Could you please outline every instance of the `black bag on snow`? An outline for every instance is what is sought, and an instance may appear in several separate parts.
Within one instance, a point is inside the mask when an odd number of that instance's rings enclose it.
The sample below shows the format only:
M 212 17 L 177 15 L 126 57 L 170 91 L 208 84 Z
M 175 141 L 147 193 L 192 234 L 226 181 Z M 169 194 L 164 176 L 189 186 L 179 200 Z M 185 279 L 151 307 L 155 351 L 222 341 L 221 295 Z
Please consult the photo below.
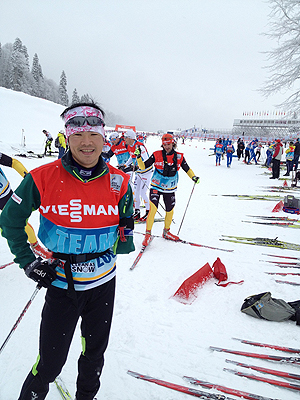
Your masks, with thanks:
M 299 214 L 300 206 L 300 200 L 296 198 L 292 195 L 288 195 L 284 197 L 284 202 L 283 211 L 290 213 L 297 214 Z
M 56 148 L 59 148 L 60 146 L 59 137 L 56 137 L 55 142 L 54 144 Z
M 259 294 L 253 295 L 246 298 L 241 308 L 241 311 L 251 316 L 261 319 L 280 322 L 292 319 L 291 320 L 297 321 L 298 326 L 300 323 L 300 301 L 296 301 L 291 303 L 288 303 L 281 299 L 276 299 L 272 298 L 270 292 L 265 292 Z

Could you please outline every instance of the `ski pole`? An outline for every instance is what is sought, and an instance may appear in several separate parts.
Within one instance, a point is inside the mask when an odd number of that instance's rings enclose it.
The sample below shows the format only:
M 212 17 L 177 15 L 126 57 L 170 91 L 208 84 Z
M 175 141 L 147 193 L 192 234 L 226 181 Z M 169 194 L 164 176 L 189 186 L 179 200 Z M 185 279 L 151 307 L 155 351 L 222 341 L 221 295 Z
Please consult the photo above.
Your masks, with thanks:
M 3 269 L 8 266 L 14 264 L 13 260 L 12 262 L 10 262 L 6 264 L 1 265 L 0 268 L 1 269 Z
M 36 288 L 31 297 L 24 308 L 16 322 L 12 328 L 10 332 L 4 342 L 0 348 L 0 355 L 12 335 L 28 309 L 31 304 L 36 296 L 38 292 L 41 288 L 41 286 L 37 285 Z
M 181 223 L 179 227 L 179 229 L 177 233 L 178 236 L 181 229 L 182 223 L 183 225 L 183 220 L 184 220 L 187 209 L 189 205 L 189 203 L 191 199 L 196 183 L 195 181 L 189 198 L 184 214 L 181 222 Z

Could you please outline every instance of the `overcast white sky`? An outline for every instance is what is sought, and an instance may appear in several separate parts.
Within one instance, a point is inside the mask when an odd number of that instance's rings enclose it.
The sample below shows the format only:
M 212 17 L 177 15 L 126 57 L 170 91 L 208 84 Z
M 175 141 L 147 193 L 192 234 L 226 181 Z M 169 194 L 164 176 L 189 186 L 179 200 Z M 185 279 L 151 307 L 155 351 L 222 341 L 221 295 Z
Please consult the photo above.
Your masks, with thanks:
M 43 0 L 2 0 L 0 8 L 0 44 L 13 43 L 18 36 L 27 48 L 31 66 L 33 54 L 37 53 L 45 76 L 58 83 L 63 69 L 66 73 L 70 98 L 75 87 L 80 95 L 88 92 L 107 110 L 124 117 L 127 123 L 146 130 L 186 129 L 195 126 L 204 128 L 232 128 L 233 119 L 242 117 L 243 111 L 256 111 L 275 110 L 275 105 L 284 100 L 284 94 L 265 99 L 257 91 L 266 79 L 266 56 L 261 53 L 277 45 L 260 34 L 267 31 L 269 8 L 268 2 L 260 0 Z

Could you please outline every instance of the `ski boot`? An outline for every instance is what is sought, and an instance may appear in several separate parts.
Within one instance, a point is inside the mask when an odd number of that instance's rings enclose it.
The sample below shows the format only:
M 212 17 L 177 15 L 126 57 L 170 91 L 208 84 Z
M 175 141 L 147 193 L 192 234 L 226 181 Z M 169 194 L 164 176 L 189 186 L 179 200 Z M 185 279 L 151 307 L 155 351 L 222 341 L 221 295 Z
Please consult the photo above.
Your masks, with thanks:
M 175 235 L 170 232 L 170 229 L 166 229 L 164 228 L 162 236 L 164 236 L 162 237 L 169 240 L 178 241 L 179 239 L 179 237 Z
M 140 210 L 138 209 L 136 209 L 133 215 L 133 219 L 135 220 L 139 220 L 140 218 Z
M 144 239 L 142 243 L 142 246 L 146 247 L 146 245 L 147 247 L 149 243 L 151 238 L 151 231 L 146 230 L 146 233 Z

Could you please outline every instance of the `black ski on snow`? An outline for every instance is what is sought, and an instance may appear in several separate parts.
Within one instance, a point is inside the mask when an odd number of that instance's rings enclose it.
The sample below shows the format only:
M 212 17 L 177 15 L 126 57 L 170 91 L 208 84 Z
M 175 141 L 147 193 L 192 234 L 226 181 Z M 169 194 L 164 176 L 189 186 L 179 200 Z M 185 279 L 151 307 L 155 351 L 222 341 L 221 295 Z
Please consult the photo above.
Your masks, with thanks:
M 215 389 L 225 393 L 229 394 L 249 400 L 277 400 L 275 399 L 258 395 L 234 389 L 224 386 L 218 384 L 214 384 L 198 379 L 186 376 L 182 377 L 187 381 L 192 384 L 201 386 L 205 388 Z
M 287 281 L 275 280 L 276 283 L 285 284 L 287 284 L 295 286 L 300 286 L 300 283 L 293 282 L 291 281 Z
M 63 400 L 72 400 L 72 398 L 62 379 L 59 375 L 54 381 L 59 392 Z
M 278 216 L 262 216 L 250 215 L 246 215 L 249 217 L 258 218 L 267 220 L 276 221 L 281 221 L 296 222 L 300 222 L 300 220 L 298 219 L 288 217 Z
M 128 370 L 127 373 L 135 378 L 143 380 L 154 383 L 161 386 L 171 389 L 200 398 L 206 400 L 204 399 L 211 400 L 209 399 L 218 400 L 235 400 L 233 399 L 223 395 L 215 394 L 202 391 L 193 389 L 188 387 L 175 384 L 170 382 L 157 379 L 153 377 Z M 272 399 L 268 399 L 260 398 L 263 400 L 270 400 Z
M 291 383 L 275 380 L 251 374 L 249 374 L 235 370 L 230 369 L 226 368 L 223 368 L 223 370 L 232 373 L 237 376 L 244 377 L 254 380 L 263 382 L 284 388 L 300 391 L 300 385 L 298 385 Z
M 293 257 L 278 255 L 271 254 L 267 254 L 263 253 L 262 255 L 264 255 L 272 257 L 284 258 L 287 259 L 300 260 L 300 258 L 298 257 Z
M 300 365 L 300 358 L 294 357 L 275 356 L 275 355 L 260 354 L 235 350 L 233 350 L 222 348 L 210 346 L 209 348 L 214 351 L 223 352 L 238 355 L 255 358 L 260 359 L 262 359 L 284 363 L 288 363 Z
M 140 260 L 143 254 L 146 249 L 150 244 L 153 239 L 153 237 L 151 234 L 150 240 L 147 246 L 142 246 L 142 247 L 136 258 L 130 268 L 130 270 L 133 270 L 136 266 Z
M 221 241 L 227 241 L 235 243 L 236 243 L 265 246 L 270 247 L 274 247 L 284 249 L 300 251 L 300 245 L 292 243 L 277 240 L 277 236 L 275 239 L 265 238 L 256 237 L 256 238 L 243 237 L 235 236 L 222 235 Z
M 300 229 L 300 225 L 298 223 L 292 222 L 285 222 L 273 221 L 269 222 L 255 221 L 242 221 L 242 222 L 255 224 L 273 226 L 280 227 L 291 228 Z
M 261 261 L 269 263 L 274 264 L 286 265 L 287 267 L 292 266 L 290 267 L 296 266 L 300 266 L 300 263 L 298 262 L 291 262 L 275 261 L 267 261 L 261 260 Z
M 252 369 L 256 371 L 276 376 L 281 377 L 288 379 L 293 379 L 299 381 L 300 379 L 300 375 L 282 371 L 266 368 L 261 367 L 259 366 L 247 364 L 227 359 L 225 361 L 228 363 L 230 363 L 243 368 Z
M 293 348 L 284 346 L 269 344 L 253 341 L 243 339 L 235 338 L 231 338 L 238 341 L 244 344 L 247 344 L 252 345 L 258 347 L 263 347 L 277 350 L 290 353 L 300 353 L 300 349 Z
M 176 241 L 169 239 L 164 239 L 176 243 L 188 244 L 192 246 L 193 246 L 206 248 L 214 250 L 218 250 L 228 252 L 233 252 L 234 250 L 220 248 L 218 247 L 214 247 L 206 245 L 196 243 L 187 241 L 180 239 Z M 135 233 L 144 235 L 146 234 L 142 232 L 134 231 Z M 151 235 L 151 236 L 159 238 L 162 238 L 162 236 L 156 235 Z
M 221 195 L 221 196 L 226 197 L 234 197 L 239 199 L 248 200 L 255 200 L 274 201 L 279 201 L 284 199 L 284 197 L 277 195 L 234 195 L 229 194 L 225 195 Z M 219 196 L 217 195 L 211 195 L 214 196 Z

